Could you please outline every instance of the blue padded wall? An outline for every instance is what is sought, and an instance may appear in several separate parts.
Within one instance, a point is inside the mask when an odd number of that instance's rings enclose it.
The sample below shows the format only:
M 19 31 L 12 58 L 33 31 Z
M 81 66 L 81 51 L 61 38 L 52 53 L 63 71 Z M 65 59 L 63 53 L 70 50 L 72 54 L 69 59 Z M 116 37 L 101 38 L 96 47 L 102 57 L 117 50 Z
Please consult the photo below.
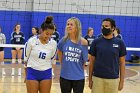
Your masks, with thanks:
M 140 17 L 130 16 L 118 16 L 104 15 L 86 14 L 76 14 L 62 13 L 58 13 L 40 12 L 36 12 L 18 11 L 0 11 L 0 25 L 2 26 L 2 30 L 4 34 L 5 34 L 7 39 L 7 43 L 10 43 L 10 36 L 13 30 L 14 26 L 17 22 L 21 23 L 21 31 L 25 34 L 26 42 L 31 33 L 31 29 L 33 26 L 37 26 L 40 27 L 41 23 L 44 21 L 46 16 L 51 15 L 54 17 L 54 21 L 56 25 L 61 37 L 64 36 L 65 27 L 67 19 L 74 16 L 79 18 L 82 24 L 82 32 L 83 36 L 86 35 L 86 34 L 88 27 L 93 27 L 95 35 L 96 35 L 100 34 L 100 30 L 102 21 L 103 19 L 108 17 L 113 18 L 116 22 L 117 25 L 120 29 L 125 43 L 127 47 L 140 47 L 140 41 L 139 43 L 140 35 Z M 138 52 L 131 51 L 127 51 L 128 55 L 127 56 L 127 60 L 129 60 L 132 53 L 140 55 L 140 53 Z M 5 49 L 5 58 L 11 58 L 11 53 L 9 50 Z

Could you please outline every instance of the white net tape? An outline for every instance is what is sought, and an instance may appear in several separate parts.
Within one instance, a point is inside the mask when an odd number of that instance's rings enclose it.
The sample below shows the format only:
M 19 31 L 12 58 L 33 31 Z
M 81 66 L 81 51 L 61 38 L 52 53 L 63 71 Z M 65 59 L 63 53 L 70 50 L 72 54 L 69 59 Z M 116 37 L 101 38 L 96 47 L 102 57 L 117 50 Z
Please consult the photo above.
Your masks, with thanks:
M 9 47 L 13 48 L 11 47 L 17 47 L 24 48 L 25 45 L 21 45 L 13 44 L 0 44 L 0 47 L 6 47 L 11 48 Z M 131 47 L 127 47 L 126 50 L 129 51 L 140 51 L 140 48 Z

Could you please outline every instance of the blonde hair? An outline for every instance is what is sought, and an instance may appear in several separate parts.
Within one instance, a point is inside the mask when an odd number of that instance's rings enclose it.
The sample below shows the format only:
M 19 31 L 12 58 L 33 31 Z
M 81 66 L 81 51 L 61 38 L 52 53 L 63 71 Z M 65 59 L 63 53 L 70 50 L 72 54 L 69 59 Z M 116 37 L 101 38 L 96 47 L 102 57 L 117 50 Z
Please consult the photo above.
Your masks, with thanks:
M 67 22 L 71 20 L 73 20 L 76 26 L 76 31 L 77 29 L 76 33 L 76 37 L 75 35 L 76 39 L 77 42 L 81 40 L 82 34 L 82 30 L 81 23 L 79 19 L 75 17 L 72 17 L 68 19 Z M 67 26 L 65 29 L 65 33 L 64 40 L 65 42 L 68 38 L 69 40 L 69 35 L 66 30 L 67 30 Z
M 87 33 L 88 35 L 90 31 L 93 30 L 93 31 L 95 30 L 91 27 L 89 27 Z

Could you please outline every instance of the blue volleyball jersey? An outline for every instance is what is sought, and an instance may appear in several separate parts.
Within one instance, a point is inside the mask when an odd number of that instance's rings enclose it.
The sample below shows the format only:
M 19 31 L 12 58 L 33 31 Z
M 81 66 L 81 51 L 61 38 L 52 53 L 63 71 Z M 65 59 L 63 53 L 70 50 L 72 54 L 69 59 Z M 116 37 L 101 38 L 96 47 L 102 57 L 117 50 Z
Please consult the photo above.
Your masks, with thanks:
M 92 44 L 90 48 L 89 54 L 92 54 L 90 55 L 95 56 L 94 70 L 93 75 L 98 77 L 111 79 L 118 78 L 119 76 L 119 58 L 126 55 L 126 47 L 123 41 L 122 40 L 115 37 L 114 37 L 111 39 L 105 39 L 104 37 L 100 37 L 100 38 L 95 39 Z
M 23 32 L 19 31 L 21 32 L 18 33 L 14 31 L 14 32 L 11 33 L 11 44 L 24 44 L 25 40 L 25 38 Z
M 61 52 L 62 50 L 63 55 L 62 62 L 61 72 L 60 76 L 63 78 L 71 80 L 77 80 L 84 79 L 84 74 L 83 65 L 86 61 L 87 63 L 88 57 L 88 46 L 86 45 L 81 45 L 81 43 L 78 44 L 74 43 L 69 39 L 65 41 L 62 38 L 58 44 L 58 48 Z

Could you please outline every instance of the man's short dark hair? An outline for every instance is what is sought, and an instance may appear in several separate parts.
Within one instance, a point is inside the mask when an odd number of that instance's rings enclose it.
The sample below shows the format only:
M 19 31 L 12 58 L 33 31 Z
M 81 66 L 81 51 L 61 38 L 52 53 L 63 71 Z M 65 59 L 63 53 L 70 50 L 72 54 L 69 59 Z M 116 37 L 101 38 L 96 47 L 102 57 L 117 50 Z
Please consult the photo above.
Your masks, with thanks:
M 111 27 L 112 27 L 116 28 L 116 24 L 114 20 L 110 18 L 105 18 L 105 20 L 104 18 L 102 22 L 107 21 L 109 21 L 111 23 Z

